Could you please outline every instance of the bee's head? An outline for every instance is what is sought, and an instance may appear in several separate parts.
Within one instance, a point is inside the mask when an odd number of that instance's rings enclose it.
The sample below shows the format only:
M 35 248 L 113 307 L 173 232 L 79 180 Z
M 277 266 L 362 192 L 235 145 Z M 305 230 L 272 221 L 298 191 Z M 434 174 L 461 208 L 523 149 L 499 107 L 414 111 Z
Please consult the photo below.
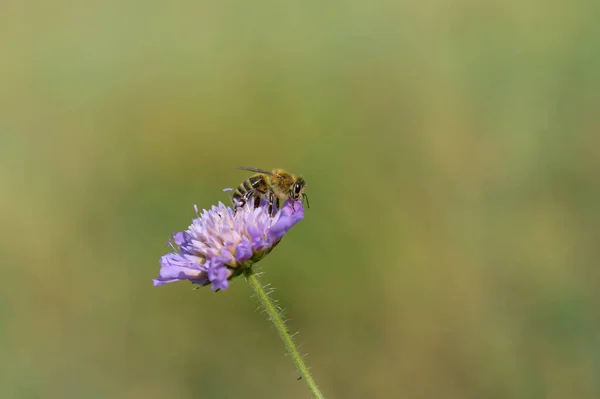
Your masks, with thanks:
M 295 182 L 290 189 L 289 194 L 289 198 L 295 201 L 306 199 L 307 201 L 307 206 L 308 204 L 308 199 L 305 193 L 304 192 L 305 186 L 306 184 L 303 178 L 298 178 Z

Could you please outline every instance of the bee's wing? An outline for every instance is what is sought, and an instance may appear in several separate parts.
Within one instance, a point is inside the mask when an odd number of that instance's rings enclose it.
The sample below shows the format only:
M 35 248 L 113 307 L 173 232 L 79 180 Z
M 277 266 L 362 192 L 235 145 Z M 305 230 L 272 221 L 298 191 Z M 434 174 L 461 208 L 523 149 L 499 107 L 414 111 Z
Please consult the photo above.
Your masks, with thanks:
M 237 169 L 249 171 L 259 173 L 266 174 L 271 176 L 278 177 L 278 176 L 274 174 L 270 171 L 265 170 L 257 168 L 245 167 L 237 167 Z

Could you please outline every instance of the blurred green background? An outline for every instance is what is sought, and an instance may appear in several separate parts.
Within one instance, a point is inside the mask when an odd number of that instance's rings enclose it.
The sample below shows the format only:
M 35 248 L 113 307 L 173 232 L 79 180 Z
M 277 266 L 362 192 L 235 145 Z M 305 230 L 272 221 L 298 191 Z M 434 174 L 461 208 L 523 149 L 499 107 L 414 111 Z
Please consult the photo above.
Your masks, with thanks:
M 0 398 L 306 398 L 310 396 L 244 280 L 217 294 L 182 283 L 155 288 L 151 285 L 171 232 L 186 228 L 196 203 L 201 208 L 227 199 L 221 188 L 235 186 L 249 175 L 234 166 L 282 167 L 305 177 L 312 208 L 263 264 L 263 282 L 272 284 L 319 384 L 327 398 L 600 398 L 600 273 L 598 269 L 600 228 L 600 31 L 598 2 L 478 1 L 217 2 L 7 1 L 0 12 L 0 214 L 3 282 L 0 292 Z

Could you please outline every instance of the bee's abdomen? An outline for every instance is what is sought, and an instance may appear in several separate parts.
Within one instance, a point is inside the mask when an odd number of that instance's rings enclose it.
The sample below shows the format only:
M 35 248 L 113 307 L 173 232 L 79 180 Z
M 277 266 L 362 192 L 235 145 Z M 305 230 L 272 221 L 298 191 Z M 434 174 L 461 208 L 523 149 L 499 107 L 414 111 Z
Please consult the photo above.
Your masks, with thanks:
M 252 195 L 255 196 L 259 196 L 265 194 L 268 188 L 267 184 L 262 175 L 255 175 L 244 181 L 234 190 L 233 197 L 234 199 L 243 201 L 248 193 L 253 192 Z

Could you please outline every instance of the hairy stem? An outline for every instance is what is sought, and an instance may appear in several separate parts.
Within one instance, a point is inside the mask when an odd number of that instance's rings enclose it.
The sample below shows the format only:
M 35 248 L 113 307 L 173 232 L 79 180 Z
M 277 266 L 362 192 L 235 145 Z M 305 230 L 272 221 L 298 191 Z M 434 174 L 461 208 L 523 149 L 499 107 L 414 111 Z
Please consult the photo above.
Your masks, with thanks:
M 258 297 L 262 306 L 266 311 L 270 320 L 276 328 L 287 349 L 303 379 L 307 385 L 312 394 L 314 399 L 324 399 L 324 397 L 318 388 L 310 372 L 298 350 L 282 318 L 280 313 L 260 282 L 257 278 L 251 267 L 245 270 L 245 276 Z

